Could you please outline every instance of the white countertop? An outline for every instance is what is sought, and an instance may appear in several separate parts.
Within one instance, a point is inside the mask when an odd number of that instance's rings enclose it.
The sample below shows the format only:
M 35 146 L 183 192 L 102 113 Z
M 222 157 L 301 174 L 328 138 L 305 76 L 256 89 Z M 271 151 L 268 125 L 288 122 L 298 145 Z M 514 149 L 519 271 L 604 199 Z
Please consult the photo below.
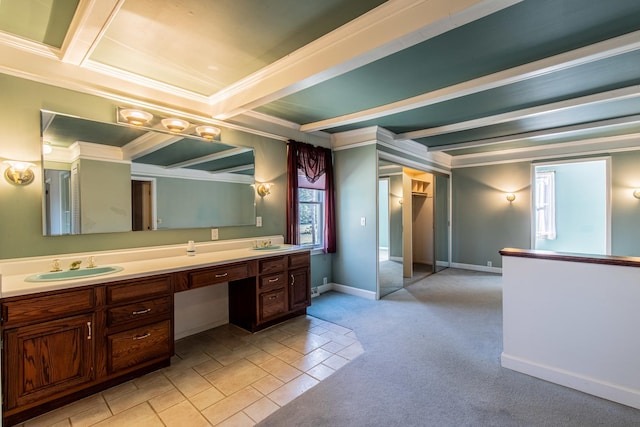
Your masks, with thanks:
M 196 244 L 196 255 L 187 257 L 184 245 L 150 248 L 143 248 L 137 251 L 128 250 L 120 252 L 77 254 L 60 256 L 62 268 L 67 269 L 67 260 L 84 259 L 95 255 L 97 267 L 110 265 L 122 267 L 121 271 L 102 275 L 57 281 L 37 282 L 28 282 L 24 279 L 33 274 L 47 272 L 50 261 L 57 257 L 53 256 L 9 261 L 0 264 L 1 280 L 1 294 L 3 298 L 47 291 L 66 289 L 121 280 L 224 264 L 299 252 L 308 252 L 308 248 L 283 244 L 281 236 L 270 237 L 274 246 L 279 248 L 255 250 L 251 246 L 254 239 L 242 239 L 200 244 Z M 267 239 L 262 237 L 257 239 Z

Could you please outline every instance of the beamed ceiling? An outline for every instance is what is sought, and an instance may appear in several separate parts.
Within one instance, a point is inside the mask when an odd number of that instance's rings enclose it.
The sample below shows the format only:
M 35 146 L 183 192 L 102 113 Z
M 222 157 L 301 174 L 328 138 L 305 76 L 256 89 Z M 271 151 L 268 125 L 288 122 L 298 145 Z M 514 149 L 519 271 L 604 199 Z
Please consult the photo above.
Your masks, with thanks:
M 0 5 L 0 72 L 112 98 L 122 105 L 151 106 L 220 124 L 280 139 L 340 141 L 344 136 L 376 128 L 392 143 L 438 159 L 454 167 L 516 154 L 522 158 L 620 150 L 640 145 L 640 1 L 636 0 L 214 0 L 1 0 Z

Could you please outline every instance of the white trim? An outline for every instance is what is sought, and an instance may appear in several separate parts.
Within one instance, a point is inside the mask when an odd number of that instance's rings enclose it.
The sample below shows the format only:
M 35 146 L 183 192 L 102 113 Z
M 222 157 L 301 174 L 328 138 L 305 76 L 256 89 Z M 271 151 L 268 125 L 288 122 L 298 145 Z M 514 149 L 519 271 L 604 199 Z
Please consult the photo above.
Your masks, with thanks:
M 501 355 L 501 363 L 502 367 L 519 372 L 557 384 L 626 405 L 635 408 L 640 409 L 640 392 L 636 390 L 631 389 L 583 375 L 541 364 L 528 360 L 509 355 L 504 352 Z
M 331 290 L 342 293 L 356 296 L 372 300 L 376 300 L 376 292 L 372 291 L 365 290 L 349 286 L 339 284 L 335 283 L 331 283 L 326 286 L 331 288 L 326 290 Z M 323 284 L 320 288 L 325 288 Z
M 475 271 L 502 274 L 502 268 L 496 267 L 489 267 L 480 265 L 468 264 L 453 262 L 451 264 L 451 268 L 461 269 Z

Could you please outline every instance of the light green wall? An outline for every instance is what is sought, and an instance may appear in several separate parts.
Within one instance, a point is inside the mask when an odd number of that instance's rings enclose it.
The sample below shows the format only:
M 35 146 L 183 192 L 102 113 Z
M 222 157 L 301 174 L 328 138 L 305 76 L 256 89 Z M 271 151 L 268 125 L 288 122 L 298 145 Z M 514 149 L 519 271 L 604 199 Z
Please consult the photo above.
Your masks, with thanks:
M 38 168 L 34 183 L 24 187 L 13 186 L 2 178 L 0 182 L 0 234 L 2 240 L 0 247 L 0 259 L 128 248 L 181 243 L 188 240 L 207 241 L 211 238 L 209 228 L 196 229 L 149 231 L 46 237 L 42 237 L 42 177 Z M 0 160 L 9 159 L 30 161 L 41 165 L 40 110 L 45 109 L 100 121 L 113 122 L 115 118 L 116 104 L 106 99 L 0 74 L 0 91 L 2 98 L 0 105 Z M 286 146 L 284 142 L 223 128 L 222 142 L 254 148 L 256 162 L 256 180 L 275 183 L 271 195 L 265 198 L 256 197 L 256 214 L 263 217 L 263 227 L 248 226 L 220 228 L 219 233 L 220 239 L 226 239 L 281 234 L 285 234 L 286 176 Z
M 130 164 L 100 161 L 87 159 L 81 159 L 76 162 L 78 169 L 80 208 L 80 233 L 98 233 L 124 231 L 131 230 L 131 195 Z
M 373 292 L 376 292 L 377 250 L 377 244 L 376 240 L 377 228 L 376 220 L 377 212 L 377 191 L 378 187 L 377 154 L 375 145 L 369 145 L 361 147 L 338 151 L 334 152 L 334 169 L 336 190 L 337 252 L 333 258 L 333 276 L 336 283 Z M 366 219 L 366 226 L 361 226 L 361 217 Z
M 504 247 L 530 248 L 530 163 L 520 163 L 473 167 L 454 169 L 451 180 L 453 201 L 452 246 L 452 262 L 457 263 L 486 266 L 488 261 L 492 262 L 493 267 L 501 267 L 501 257 L 498 251 Z M 510 204 L 505 197 L 506 192 L 516 193 L 516 200 Z
M 402 182 L 402 175 L 394 175 L 390 177 L 390 191 L 392 195 L 390 199 L 390 245 L 389 256 L 395 258 L 402 258 L 402 206 L 399 202 L 403 193 Z
M 158 229 L 181 228 L 198 226 L 203 227 L 219 227 L 225 224 L 231 224 L 242 225 L 255 224 L 255 189 L 247 183 L 236 183 L 182 179 L 178 178 L 158 177 L 156 181 L 157 185 L 157 216 L 159 221 Z
M 501 267 L 501 260 L 498 251 L 505 247 L 512 247 L 528 249 L 531 245 L 531 196 L 530 181 L 531 165 L 528 161 L 509 164 L 454 169 L 452 182 L 453 194 L 453 262 L 486 266 L 486 261 L 492 261 L 494 267 Z M 640 150 L 611 154 L 611 231 L 612 255 L 629 256 L 640 256 L 640 201 L 632 196 L 633 190 L 640 187 Z M 576 184 L 577 191 L 589 193 L 592 183 L 588 181 L 581 181 Z M 510 205 L 504 198 L 504 192 L 514 192 L 518 198 Z
M 640 256 L 640 200 L 633 197 L 633 191 L 640 188 L 640 151 L 617 153 L 611 155 L 612 209 L 611 215 L 612 221 L 612 254 L 624 256 Z

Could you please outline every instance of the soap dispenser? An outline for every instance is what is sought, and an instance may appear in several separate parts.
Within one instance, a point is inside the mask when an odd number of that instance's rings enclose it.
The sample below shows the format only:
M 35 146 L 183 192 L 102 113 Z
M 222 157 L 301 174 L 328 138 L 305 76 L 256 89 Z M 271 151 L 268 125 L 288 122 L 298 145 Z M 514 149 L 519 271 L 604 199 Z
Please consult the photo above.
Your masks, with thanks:
M 187 246 L 187 251 L 186 251 L 188 256 L 194 256 L 196 252 L 194 240 L 189 240 Z

